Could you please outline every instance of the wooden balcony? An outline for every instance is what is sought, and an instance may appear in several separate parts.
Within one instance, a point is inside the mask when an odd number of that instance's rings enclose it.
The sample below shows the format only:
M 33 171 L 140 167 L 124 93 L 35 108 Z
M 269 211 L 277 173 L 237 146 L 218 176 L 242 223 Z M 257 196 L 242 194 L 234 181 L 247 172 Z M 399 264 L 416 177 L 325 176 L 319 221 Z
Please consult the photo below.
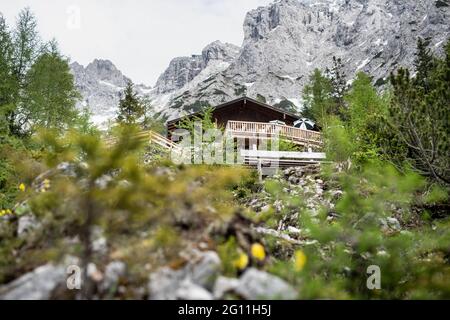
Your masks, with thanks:
M 319 132 L 297 128 L 290 126 L 277 124 L 256 122 L 236 121 L 228 121 L 225 132 L 233 137 L 240 138 L 258 138 L 263 139 L 265 138 L 270 139 L 275 136 L 288 140 L 296 144 L 306 146 L 310 145 L 319 146 L 323 145 L 322 134 Z

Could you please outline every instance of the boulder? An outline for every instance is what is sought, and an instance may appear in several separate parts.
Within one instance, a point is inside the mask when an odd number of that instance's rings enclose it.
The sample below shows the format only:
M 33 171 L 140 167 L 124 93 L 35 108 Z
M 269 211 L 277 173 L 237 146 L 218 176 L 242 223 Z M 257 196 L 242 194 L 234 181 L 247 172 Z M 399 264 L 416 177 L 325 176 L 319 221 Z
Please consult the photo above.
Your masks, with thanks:
M 218 275 L 219 275 L 221 267 L 221 262 L 219 257 L 216 252 L 212 251 L 208 251 L 200 254 L 197 261 L 189 265 L 190 269 L 190 277 L 194 283 L 211 290 Z
M 235 288 L 235 292 L 244 298 L 248 300 L 271 299 L 291 300 L 296 299 L 298 294 L 295 289 L 283 280 L 275 276 L 263 271 L 260 271 L 254 268 L 250 268 L 240 277 L 238 286 Z
M 40 224 L 37 220 L 34 215 L 30 214 L 22 216 L 21 216 L 18 221 L 17 233 L 19 237 L 21 237 L 25 236 L 40 226 Z
M 190 260 L 182 269 L 176 270 L 166 267 L 162 268 L 150 275 L 148 285 L 149 299 L 156 300 L 165 300 L 184 299 L 189 296 L 207 297 L 203 291 L 212 290 L 216 279 L 220 272 L 221 262 L 216 252 L 212 251 L 201 252 L 196 250 L 191 253 Z M 191 294 L 188 290 L 192 290 Z
M 212 300 L 213 298 L 212 294 L 204 288 L 194 283 L 189 279 L 185 279 L 180 285 L 177 290 L 175 294 L 177 299 L 180 300 Z
M 234 291 L 238 286 L 239 285 L 239 281 L 238 279 L 230 278 L 222 276 L 219 276 L 216 281 L 213 289 L 213 293 L 214 299 L 223 299 L 226 293 Z
M 49 300 L 53 291 L 59 284 L 64 283 L 66 277 L 64 267 L 49 263 L 39 267 L 4 286 L 0 287 L 0 300 Z

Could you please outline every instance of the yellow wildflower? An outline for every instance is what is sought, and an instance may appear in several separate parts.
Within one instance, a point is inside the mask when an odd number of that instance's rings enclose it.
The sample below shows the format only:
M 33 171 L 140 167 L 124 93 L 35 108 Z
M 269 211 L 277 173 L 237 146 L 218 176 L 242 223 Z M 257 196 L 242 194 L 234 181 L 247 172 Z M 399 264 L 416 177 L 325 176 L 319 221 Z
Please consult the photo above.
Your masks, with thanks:
M 241 253 L 239 257 L 239 258 L 234 261 L 235 266 L 240 270 L 242 270 L 246 268 L 248 264 L 249 260 L 248 257 L 245 253 Z
M 12 211 L 10 209 L 6 209 L 6 214 L 12 214 Z
M 262 261 L 265 259 L 266 255 L 264 247 L 260 244 L 258 243 L 256 243 L 252 245 L 251 249 L 251 253 L 254 258 L 260 261 Z
M 24 184 L 22 182 L 19 186 L 19 190 L 23 192 L 27 189 L 26 188 Z
M 6 214 L 6 210 L 1 210 L 0 213 L 0 217 L 5 215 Z
M 307 257 L 302 250 L 297 250 L 295 253 L 295 270 L 299 272 L 300 271 L 302 271 L 307 261 Z

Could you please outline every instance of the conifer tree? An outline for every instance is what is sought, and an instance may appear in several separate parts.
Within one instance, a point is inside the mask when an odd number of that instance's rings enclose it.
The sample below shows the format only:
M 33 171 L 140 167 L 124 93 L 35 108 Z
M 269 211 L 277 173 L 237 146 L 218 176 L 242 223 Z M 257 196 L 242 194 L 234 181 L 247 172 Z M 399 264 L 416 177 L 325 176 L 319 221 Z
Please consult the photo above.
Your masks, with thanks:
M 393 97 L 390 109 L 390 127 L 407 150 L 403 157 L 406 161 L 421 174 L 441 183 L 450 184 L 450 167 L 448 159 L 450 158 L 450 130 L 449 126 L 450 112 L 449 104 L 450 98 L 450 41 L 445 47 L 446 55 L 444 59 L 437 59 L 434 67 L 427 71 L 427 78 L 426 89 L 421 81 L 411 77 L 408 69 L 401 69 L 395 74 L 391 74 L 391 83 L 393 87 Z M 421 59 L 420 67 L 424 63 Z M 418 50 L 423 51 L 423 47 Z
M 417 43 L 417 48 L 416 57 L 414 61 L 414 65 L 416 72 L 415 79 L 415 83 L 426 91 L 430 90 L 429 85 L 429 77 L 432 71 L 435 67 L 435 60 L 428 46 L 429 42 L 419 37 Z
M 134 89 L 134 86 L 132 82 L 128 82 L 126 87 L 123 93 L 119 103 L 119 108 L 117 116 L 117 121 L 120 123 L 131 124 L 135 124 L 139 119 L 145 115 L 145 106 L 142 102 L 137 96 L 137 94 Z
M 30 132 L 34 126 L 43 126 L 60 130 L 66 128 L 75 121 L 78 113 L 75 107 L 77 101 L 80 96 L 74 85 L 74 81 L 73 76 L 70 72 L 70 68 L 66 59 L 59 53 L 55 42 L 50 42 L 47 51 L 40 55 L 27 73 L 23 100 L 23 104 L 19 107 L 20 115 L 17 120 L 22 131 Z
M 309 78 L 309 83 L 304 87 L 303 94 L 303 99 L 305 103 L 302 113 L 303 116 L 312 120 L 316 121 L 320 126 L 324 126 L 326 117 L 329 113 L 331 108 L 332 102 L 332 85 L 330 79 L 323 75 L 319 69 L 315 69 Z
M 9 132 L 9 125 L 7 119 L 13 108 L 14 93 L 17 87 L 15 81 L 12 71 L 12 66 L 13 46 L 10 32 L 2 15 L 0 13 L 0 133 L 5 133 Z
M 14 72 L 22 84 L 25 81 L 26 73 L 36 59 L 40 52 L 40 38 L 37 29 L 37 23 L 35 15 L 31 12 L 30 8 L 27 7 L 20 12 L 17 20 L 16 27 L 13 33 L 14 49 Z
M 342 119 L 345 120 L 345 102 L 344 97 L 346 92 L 348 88 L 346 80 L 346 75 L 344 71 L 344 67 L 341 58 L 337 58 L 333 55 L 333 64 L 331 69 L 327 68 L 326 73 L 331 82 L 332 93 L 333 103 L 332 110 L 332 114 L 337 115 Z
M 22 117 L 18 108 L 23 106 L 23 101 L 25 89 L 27 73 L 37 58 L 41 51 L 41 44 L 37 29 L 37 22 L 35 17 L 29 8 L 25 8 L 19 13 L 15 27 L 9 36 L 5 38 L 7 42 L 1 44 L 0 46 L 11 44 L 11 52 L 8 52 L 8 60 L 10 64 L 11 72 L 11 80 L 7 90 L 9 98 L 8 108 L 4 107 L 5 120 L 8 124 L 8 131 L 12 134 L 18 136 L 24 133 L 18 122 L 18 118 Z M 6 29 L 4 26 L 2 29 Z

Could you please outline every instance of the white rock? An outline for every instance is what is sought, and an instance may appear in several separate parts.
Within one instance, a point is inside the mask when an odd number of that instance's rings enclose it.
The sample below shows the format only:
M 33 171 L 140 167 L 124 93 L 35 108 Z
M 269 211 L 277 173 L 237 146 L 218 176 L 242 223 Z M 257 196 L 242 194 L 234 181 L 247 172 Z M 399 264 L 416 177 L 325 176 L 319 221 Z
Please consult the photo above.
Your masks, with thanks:
M 212 300 L 213 298 L 212 294 L 208 291 L 202 287 L 194 283 L 189 279 L 184 279 L 186 280 L 183 280 L 176 292 L 176 298 L 182 300 Z
M 222 299 L 226 293 L 235 290 L 239 284 L 239 279 L 225 277 L 223 276 L 219 276 L 216 281 L 213 290 L 213 295 L 215 299 Z
M 301 232 L 301 230 L 292 226 L 288 226 L 287 229 L 288 233 L 292 234 L 293 235 L 299 235 Z
M 254 268 L 250 268 L 243 274 L 239 280 L 239 284 L 234 291 L 247 300 L 268 299 L 278 299 L 291 300 L 297 298 L 297 293 L 295 289 L 283 280 L 266 272 L 260 271 Z
M 170 268 L 166 267 L 160 269 L 156 272 L 150 274 L 149 283 L 148 282 L 149 300 L 177 300 L 177 291 L 186 275 L 185 270 L 174 270 Z
M 162 268 L 150 275 L 148 285 L 149 299 L 162 300 L 172 300 L 180 298 L 178 291 L 183 283 L 186 285 L 191 283 L 197 287 L 210 290 L 213 288 L 215 281 L 219 274 L 221 266 L 221 262 L 216 252 L 212 251 L 202 252 L 195 250 L 190 253 L 190 262 L 184 267 L 178 270 L 174 270 L 168 267 Z M 185 288 L 183 292 L 186 292 Z
M 0 287 L 0 300 L 47 300 L 51 298 L 51 294 L 58 284 L 64 283 L 65 279 L 65 269 L 61 266 L 56 266 L 50 263 L 39 267 L 8 284 Z

